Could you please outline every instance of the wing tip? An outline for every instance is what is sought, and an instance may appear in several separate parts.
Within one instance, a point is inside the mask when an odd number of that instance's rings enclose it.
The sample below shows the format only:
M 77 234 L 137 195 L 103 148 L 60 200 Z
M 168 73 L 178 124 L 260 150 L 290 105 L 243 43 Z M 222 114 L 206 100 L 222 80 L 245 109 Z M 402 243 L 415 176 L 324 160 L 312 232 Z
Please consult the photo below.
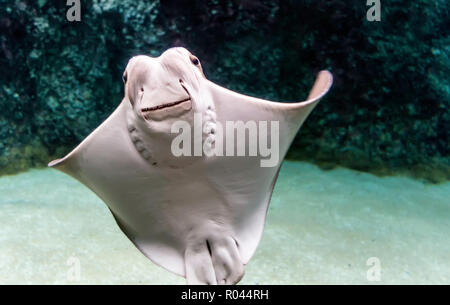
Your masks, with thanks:
M 60 159 L 56 159 L 49 162 L 47 166 L 50 167 L 57 167 L 63 160 L 63 158 L 58 158 Z
M 64 157 L 50 161 L 47 166 L 58 170 L 73 176 L 77 173 L 76 172 L 75 170 L 77 167 L 73 161 L 74 157 L 73 159 L 72 152 Z
M 318 74 L 315 82 L 312 89 L 311 90 L 307 99 L 308 101 L 313 100 L 317 100 L 323 97 L 330 89 L 333 83 L 333 75 L 327 70 L 323 70 L 318 73 Z

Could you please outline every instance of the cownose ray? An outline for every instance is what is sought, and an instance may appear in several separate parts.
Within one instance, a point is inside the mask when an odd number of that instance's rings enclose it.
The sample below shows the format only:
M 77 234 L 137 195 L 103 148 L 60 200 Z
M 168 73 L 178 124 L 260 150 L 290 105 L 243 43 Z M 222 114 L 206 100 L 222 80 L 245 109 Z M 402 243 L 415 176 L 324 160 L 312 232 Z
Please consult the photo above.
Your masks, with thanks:
M 49 165 L 77 179 L 93 191 L 107 204 L 120 228 L 139 250 L 153 262 L 176 274 L 186 277 L 188 284 L 235 284 L 244 276 L 244 267 L 252 257 L 261 238 L 269 203 L 282 161 L 292 141 L 308 115 L 331 87 L 332 75 L 326 71 L 320 72 L 306 101 L 298 103 L 278 103 L 247 96 L 226 89 L 206 79 L 198 59 L 184 48 L 171 48 L 156 58 L 142 55 L 131 58 L 123 75 L 125 95 L 121 103 L 112 114 L 71 152 L 63 158 L 52 161 Z M 226 126 L 226 122 L 278 122 L 278 135 L 268 132 L 263 142 L 271 143 L 271 137 L 278 138 L 279 158 L 273 166 L 262 166 L 261 161 L 268 158 L 260 153 L 256 155 L 232 156 L 216 154 L 178 155 L 173 153 L 173 141 L 180 135 L 172 132 L 172 126 L 178 122 L 185 122 L 194 128 L 199 113 L 203 119 L 200 134 L 191 136 L 194 142 L 199 140 L 211 149 L 219 142 L 226 143 L 226 132 L 218 132 L 220 126 Z M 249 150 L 250 131 L 243 144 L 237 142 L 237 135 L 232 141 L 237 145 L 243 145 Z

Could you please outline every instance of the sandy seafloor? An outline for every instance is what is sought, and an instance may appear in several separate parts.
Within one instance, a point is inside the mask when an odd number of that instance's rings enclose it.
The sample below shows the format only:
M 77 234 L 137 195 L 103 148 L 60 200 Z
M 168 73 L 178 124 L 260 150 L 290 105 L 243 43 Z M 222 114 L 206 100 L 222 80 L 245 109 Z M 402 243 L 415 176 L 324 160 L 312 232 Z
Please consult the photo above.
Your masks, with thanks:
M 404 177 L 379 177 L 346 169 L 324 171 L 311 164 L 299 162 L 284 162 L 270 206 L 263 238 L 253 258 L 246 267 L 246 274 L 240 284 L 410 284 L 417 283 L 450 284 L 450 183 L 434 185 Z M 12 176 L 0 177 L 0 284 L 184 284 L 185 280 L 152 263 L 139 252 L 119 229 L 105 204 L 82 184 L 60 172 L 50 169 L 39 169 Z M 381 270 L 379 281 L 368 281 L 366 261 L 372 257 L 378 258 Z M 79 282 L 74 278 L 73 267 L 74 257 L 80 264 Z

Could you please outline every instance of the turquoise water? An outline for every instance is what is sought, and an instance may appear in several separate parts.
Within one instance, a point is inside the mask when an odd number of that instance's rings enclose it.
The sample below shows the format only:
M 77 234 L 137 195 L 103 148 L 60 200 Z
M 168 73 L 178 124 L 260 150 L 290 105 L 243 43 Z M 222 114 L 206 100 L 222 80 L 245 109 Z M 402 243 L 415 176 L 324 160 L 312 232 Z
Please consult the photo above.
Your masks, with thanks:
M 247 266 L 242 284 L 356 284 L 419 283 L 450 284 L 450 183 L 434 185 L 403 177 L 379 177 L 345 169 L 323 171 L 314 165 L 298 162 L 284 162 L 273 196 L 263 237 L 255 255 Z M 184 284 L 185 280 L 153 264 L 138 251 L 118 228 L 106 205 L 84 186 L 73 179 L 55 170 L 39 169 L 17 175 L 0 177 L 0 284 L 26 283 L 41 284 L 87 283 L 92 284 Z M 367 259 L 376 257 L 380 264 L 379 281 L 369 281 Z M 79 278 L 70 277 L 72 265 L 68 265 L 74 258 L 79 262 Z

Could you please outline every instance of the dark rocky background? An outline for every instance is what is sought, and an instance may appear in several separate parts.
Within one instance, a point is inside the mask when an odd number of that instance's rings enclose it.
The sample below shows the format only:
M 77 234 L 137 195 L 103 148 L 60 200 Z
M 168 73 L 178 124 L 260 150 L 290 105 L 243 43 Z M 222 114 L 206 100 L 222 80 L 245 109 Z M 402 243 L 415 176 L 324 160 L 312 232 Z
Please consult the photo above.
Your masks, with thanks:
M 76 145 L 112 112 L 122 98 L 122 73 L 130 56 L 143 53 L 156 56 L 170 46 L 185 46 L 200 58 L 207 77 L 220 84 L 243 93 L 275 100 L 299 101 L 305 98 L 317 72 L 327 68 L 334 74 L 335 84 L 332 90 L 310 116 L 289 152 L 289 158 L 313 161 L 327 169 L 339 165 L 380 174 L 405 173 L 436 182 L 450 179 L 449 141 L 450 119 L 450 31 L 449 4 L 447 0 L 382 0 L 382 22 L 367 22 L 366 17 L 366 1 L 294 0 L 152 1 L 134 0 L 82 1 L 81 22 L 67 22 L 66 17 L 66 1 L 37 0 L 0 0 L 0 174 L 12 173 L 32 167 L 44 165 L 55 156 L 62 156 Z

